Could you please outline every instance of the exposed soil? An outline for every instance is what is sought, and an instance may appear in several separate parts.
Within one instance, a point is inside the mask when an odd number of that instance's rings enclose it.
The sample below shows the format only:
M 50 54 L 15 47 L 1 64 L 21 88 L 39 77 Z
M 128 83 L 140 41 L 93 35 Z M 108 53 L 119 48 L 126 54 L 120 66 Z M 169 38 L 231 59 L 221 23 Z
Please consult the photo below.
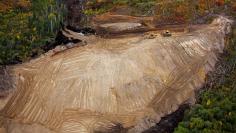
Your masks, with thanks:
M 207 74 L 207 77 L 206 82 L 202 88 L 196 93 L 198 93 L 197 95 L 207 89 L 211 89 L 213 86 L 213 85 L 217 86 L 221 85 L 224 81 L 225 80 L 224 75 L 225 75 L 229 74 L 232 70 L 234 66 L 232 66 L 226 63 L 225 60 L 223 60 L 224 57 L 228 57 L 229 56 L 227 51 L 224 51 L 224 53 L 220 55 L 219 60 L 215 66 L 216 66 L 214 72 L 211 72 Z M 190 107 L 190 105 L 186 104 L 179 106 L 178 110 L 173 113 L 162 118 L 160 122 L 156 124 L 157 125 L 145 131 L 144 133 L 173 133 L 175 128 L 179 125 L 177 124 L 183 120 L 185 110 L 189 109 Z M 197 97 L 196 98 L 198 103 L 200 99 Z M 232 35 L 231 37 L 233 37 Z

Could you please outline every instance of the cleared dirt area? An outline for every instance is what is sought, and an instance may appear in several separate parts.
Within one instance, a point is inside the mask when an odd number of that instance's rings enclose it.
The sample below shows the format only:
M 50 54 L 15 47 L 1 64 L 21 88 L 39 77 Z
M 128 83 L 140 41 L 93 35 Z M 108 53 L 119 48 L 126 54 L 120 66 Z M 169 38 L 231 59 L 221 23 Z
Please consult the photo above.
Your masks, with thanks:
M 68 36 L 81 39 L 88 44 L 84 46 L 67 49 L 56 54 L 52 51 L 39 58 L 35 59 L 23 64 L 9 67 L 11 73 L 15 79 L 16 86 L 12 95 L 7 103 L 1 111 L 0 127 L 5 127 L 8 131 L 30 132 L 39 133 L 44 132 L 48 133 L 63 132 L 109 132 L 118 126 L 128 129 L 129 132 L 139 133 L 153 126 L 160 121 L 161 117 L 176 111 L 181 104 L 190 103 L 194 102 L 195 91 L 203 85 L 205 76 L 208 72 L 213 70 L 219 54 L 223 52 L 224 46 L 224 38 L 229 31 L 225 29 L 230 28 L 231 21 L 224 17 L 220 17 L 209 25 L 196 27 L 196 30 L 185 32 L 173 33 L 172 36 L 164 37 L 156 31 L 144 34 L 129 34 L 123 37 L 105 38 L 94 36 L 83 36 L 71 31 L 67 32 Z M 150 34 L 155 34 L 159 35 L 150 38 Z

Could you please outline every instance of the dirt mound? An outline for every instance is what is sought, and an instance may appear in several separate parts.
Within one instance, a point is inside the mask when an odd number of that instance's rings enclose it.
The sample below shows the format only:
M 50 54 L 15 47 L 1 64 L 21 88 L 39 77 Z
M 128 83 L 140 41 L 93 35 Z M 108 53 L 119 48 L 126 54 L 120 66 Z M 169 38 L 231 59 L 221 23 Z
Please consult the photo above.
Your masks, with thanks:
M 0 128 L 5 127 L 11 133 L 17 132 L 22 133 L 30 132 L 39 133 L 43 132 L 48 133 L 63 132 L 67 133 L 78 132 L 82 133 L 95 132 L 107 132 L 112 131 L 118 127 L 125 128 L 130 132 L 139 133 L 155 125 L 164 116 L 176 110 L 181 104 L 186 103 L 193 102 L 195 91 L 203 85 L 206 74 L 214 69 L 218 54 L 223 52 L 225 42 L 224 39 L 227 33 L 231 23 L 227 18 L 221 17 L 208 26 L 189 33 L 183 33 L 176 36 L 167 37 L 157 36 L 151 39 L 140 35 L 106 39 L 93 36 L 93 40 L 88 36 L 79 37 L 83 40 L 87 40 L 88 45 L 67 50 L 55 55 L 46 55 L 21 65 L 10 67 L 11 74 L 17 76 L 16 88 L 9 100 L 0 113 Z M 76 33 L 70 33 L 70 36 L 76 36 Z

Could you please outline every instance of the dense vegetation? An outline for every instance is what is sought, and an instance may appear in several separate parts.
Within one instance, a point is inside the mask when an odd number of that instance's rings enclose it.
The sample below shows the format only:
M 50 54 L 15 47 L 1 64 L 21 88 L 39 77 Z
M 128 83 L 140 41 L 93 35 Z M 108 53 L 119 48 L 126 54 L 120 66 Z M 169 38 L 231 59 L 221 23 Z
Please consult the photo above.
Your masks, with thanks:
M 90 15 L 94 15 L 103 13 L 113 9 L 113 8 L 118 6 L 122 7 L 127 7 L 132 12 L 128 15 L 134 15 L 141 16 L 146 15 L 144 16 L 150 15 L 155 16 L 157 20 L 161 20 L 164 23 L 171 23 L 175 22 L 180 23 L 192 22 L 201 17 L 209 14 L 215 12 L 215 10 L 223 10 L 221 9 L 227 6 L 226 10 L 229 10 L 227 8 L 236 8 L 236 3 L 231 0 L 169 0 L 171 1 L 163 0 L 92 0 L 87 3 L 88 7 L 84 12 L 85 14 Z
M 60 22 L 63 22 L 64 17 L 66 13 L 65 7 L 62 0 L 4 0 L 6 1 L 0 1 L 1 10 L 0 8 L 0 52 L 0 65 L 13 64 L 22 62 L 26 61 L 35 56 L 39 55 L 45 51 L 42 47 L 53 41 L 60 27 Z M 85 9 L 83 13 L 88 16 L 92 16 L 103 13 L 109 11 L 115 7 L 127 7 L 127 9 L 131 9 L 131 15 L 149 15 L 156 16 L 157 23 L 163 24 L 172 23 L 180 23 L 195 22 L 194 20 L 216 9 L 223 7 L 226 5 L 231 6 L 235 6 L 231 0 L 198 0 L 193 2 L 192 0 L 175 0 L 171 1 L 159 0 L 90 0 L 86 2 Z
M 0 26 L 1 24 L 0 31 L 0 64 L 13 64 L 21 62 L 27 60 L 32 57 L 43 52 L 42 46 L 50 42 L 55 36 L 59 28 L 59 24 L 63 19 L 63 11 L 64 7 L 55 0 L 33 0 L 30 6 L 23 9 L 19 7 L 9 8 L 9 10 L 3 11 L 0 12 Z
M 97 0 L 92 0 L 87 3 L 89 8 L 86 11 L 85 9 L 85 13 L 88 15 L 91 15 L 103 13 L 111 9 L 116 6 L 128 6 L 129 8 L 136 9 L 133 13 L 136 14 L 144 14 L 149 15 L 153 13 L 154 12 L 152 12 L 157 1 L 158 0 L 115 0 L 109 1 L 104 0 L 100 2 L 97 2 Z
M 206 90 L 200 93 L 199 99 L 198 103 L 191 108 L 191 109 L 186 111 L 185 114 L 184 119 L 175 130 L 175 133 L 200 133 L 198 132 L 205 133 L 236 133 L 236 66 L 236 38 L 231 40 L 229 47 L 226 52 L 217 66 L 217 71 L 216 69 L 215 75 L 210 75 L 209 80 L 209 84 L 213 84 L 213 86 L 206 86 Z

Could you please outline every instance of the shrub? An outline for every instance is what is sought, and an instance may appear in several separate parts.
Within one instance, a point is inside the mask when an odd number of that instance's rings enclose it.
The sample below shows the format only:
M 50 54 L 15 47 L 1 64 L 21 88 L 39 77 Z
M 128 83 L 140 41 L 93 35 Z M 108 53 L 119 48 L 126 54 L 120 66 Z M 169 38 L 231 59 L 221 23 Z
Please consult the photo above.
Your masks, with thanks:
M 63 21 L 63 17 L 64 13 L 63 12 L 64 6 L 56 0 L 33 0 L 30 7 L 26 10 L 22 10 L 21 8 L 14 8 L 11 10 L 0 12 L 0 26 L 1 24 L 0 31 L 0 65 L 13 64 L 28 60 L 33 56 L 41 53 L 44 51 L 40 48 L 47 43 L 53 41 L 54 38 L 60 26 L 59 25 L 60 22 Z

